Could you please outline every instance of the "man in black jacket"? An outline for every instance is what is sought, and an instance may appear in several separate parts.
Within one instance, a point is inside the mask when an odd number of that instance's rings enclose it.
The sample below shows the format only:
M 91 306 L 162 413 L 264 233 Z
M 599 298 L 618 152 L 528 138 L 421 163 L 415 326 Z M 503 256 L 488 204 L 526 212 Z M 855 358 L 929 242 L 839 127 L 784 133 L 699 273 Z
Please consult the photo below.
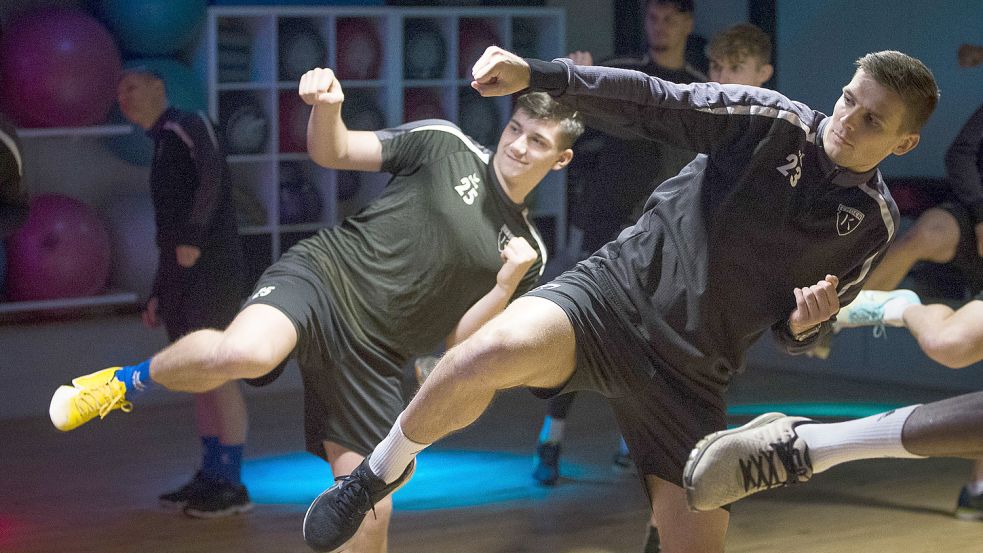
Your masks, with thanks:
M 743 369 L 746 349 L 769 327 L 790 352 L 803 351 L 829 329 L 840 304 L 852 300 L 894 236 L 898 214 L 876 166 L 889 155 L 905 155 L 919 144 L 919 131 L 937 104 L 938 90 L 931 72 L 918 60 L 891 50 L 864 56 L 829 117 L 766 89 L 711 83 L 678 85 L 637 72 L 574 65 L 568 60 L 525 60 L 494 46 L 474 65 L 472 86 L 484 95 L 503 95 L 527 88 L 546 91 L 585 116 L 588 123 L 613 133 L 665 140 L 703 153 L 652 194 L 639 221 L 573 269 L 520 298 L 468 340 L 446 354 L 383 441 L 351 475 L 320 495 L 309 508 L 304 527 L 306 543 L 320 551 L 337 551 L 356 535 L 366 511 L 405 483 L 413 473 L 416 454 L 440 438 L 473 422 L 487 407 L 497 390 L 524 385 L 547 395 L 578 389 L 592 389 L 608 397 L 651 499 L 654 519 L 666 551 L 722 551 L 729 515 L 724 508 L 695 514 L 688 509 L 681 476 L 689 451 L 704 434 L 725 428 L 724 392 L 732 376 Z

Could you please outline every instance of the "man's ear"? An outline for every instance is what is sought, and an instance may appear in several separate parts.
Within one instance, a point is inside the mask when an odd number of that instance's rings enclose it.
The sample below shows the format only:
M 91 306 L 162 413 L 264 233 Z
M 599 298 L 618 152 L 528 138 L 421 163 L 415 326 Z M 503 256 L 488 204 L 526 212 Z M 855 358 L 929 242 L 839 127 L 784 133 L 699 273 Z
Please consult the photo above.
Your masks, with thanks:
M 573 151 L 570 147 L 561 152 L 557 160 L 554 164 L 551 169 L 554 170 L 559 170 L 564 168 L 569 164 L 573 157 Z
M 913 150 L 920 142 L 920 134 L 916 133 L 910 133 L 905 136 L 892 151 L 893 154 L 897 156 L 901 156 Z

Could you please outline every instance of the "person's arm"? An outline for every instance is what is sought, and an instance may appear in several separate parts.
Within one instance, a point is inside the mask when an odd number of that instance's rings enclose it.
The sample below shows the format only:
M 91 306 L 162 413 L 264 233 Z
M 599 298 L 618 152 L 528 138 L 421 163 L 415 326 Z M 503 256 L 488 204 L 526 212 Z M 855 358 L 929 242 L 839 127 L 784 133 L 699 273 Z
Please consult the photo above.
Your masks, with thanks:
M 223 181 L 225 170 L 225 159 L 210 120 L 201 112 L 182 114 L 177 121 L 168 121 L 163 128 L 174 133 L 186 147 L 195 171 L 194 197 L 187 219 L 179 225 L 177 240 L 178 244 L 176 253 L 178 264 L 187 268 L 195 264 L 207 240 L 207 236 L 214 217 L 224 199 L 229 201 L 229 194 L 223 194 Z
M 983 105 L 967 121 L 947 151 L 945 158 L 947 178 L 952 190 L 958 201 L 967 207 L 974 218 L 975 223 L 983 223 L 983 177 L 980 167 L 983 162 Z
M 27 195 L 21 189 L 23 165 L 16 133 L 13 127 L 0 120 L 0 239 L 6 238 L 16 230 L 26 219 L 28 211 Z
M 812 110 L 773 91 L 760 88 L 712 83 L 676 84 L 636 71 L 596 66 L 577 66 L 567 59 L 547 61 L 522 58 L 496 47 L 490 47 L 475 65 L 473 87 L 485 96 L 499 96 L 528 88 L 547 92 L 583 115 L 588 125 L 619 137 L 655 140 L 704 153 L 741 141 L 746 143 L 775 132 L 776 124 L 787 123 L 797 130 L 810 132 L 809 124 L 815 116 Z
M 302 76 L 299 86 L 299 94 L 303 101 L 312 107 L 307 130 L 307 147 L 312 160 L 324 167 L 342 170 L 379 171 L 382 164 L 382 146 L 375 133 L 367 131 L 352 131 L 347 128 L 341 116 L 341 108 L 344 101 L 344 93 L 332 70 L 324 68 L 315 68 Z
M 537 253 L 523 237 L 516 237 L 510 240 L 502 252 L 503 265 L 497 274 L 495 286 L 481 298 L 466 312 L 446 339 L 445 344 L 448 349 L 465 340 L 495 316 L 503 311 L 516 291 L 529 269 L 537 259 Z

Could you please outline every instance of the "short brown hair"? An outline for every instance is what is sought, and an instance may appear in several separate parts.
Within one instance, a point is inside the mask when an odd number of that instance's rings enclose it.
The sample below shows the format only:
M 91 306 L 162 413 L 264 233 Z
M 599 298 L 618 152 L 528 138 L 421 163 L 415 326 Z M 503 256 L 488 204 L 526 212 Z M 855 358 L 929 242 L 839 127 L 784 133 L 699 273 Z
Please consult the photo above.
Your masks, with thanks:
M 558 102 L 545 92 L 529 92 L 518 97 L 515 106 L 515 111 L 521 110 L 534 119 L 550 121 L 558 123 L 560 134 L 560 142 L 558 146 L 562 149 L 569 148 L 584 131 L 584 124 L 580 115 L 574 110 Z
M 879 83 L 898 94 L 905 104 L 907 113 L 904 121 L 905 129 L 910 132 L 918 132 L 933 112 L 940 96 L 938 85 L 931 71 L 919 60 L 903 53 L 896 51 L 887 50 L 868 54 L 858 59 L 854 64 Z
M 748 23 L 740 23 L 727 28 L 713 37 L 706 49 L 706 53 L 709 58 L 724 61 L 742 62 L 746 57 L 757 58 L 763 64 L 771 64 L 772 44 L 771 39 L 768 34 L 755 25 Z

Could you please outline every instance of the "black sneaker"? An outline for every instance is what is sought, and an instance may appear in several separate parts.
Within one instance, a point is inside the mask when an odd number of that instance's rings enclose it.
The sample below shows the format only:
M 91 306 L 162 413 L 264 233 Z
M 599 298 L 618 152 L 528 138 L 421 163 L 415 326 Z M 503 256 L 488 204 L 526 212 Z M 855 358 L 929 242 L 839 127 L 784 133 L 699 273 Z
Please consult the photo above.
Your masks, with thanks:
M 374 505 L 406 484 L 415 472 L 415 459 L 397 480 L 388 484 L 374 474 L 369 467 L 369 456 L 349 475 L 337 478 L 337 482 L 318 496 L 310 506 L 305 516 L 303 530 L 304 540 L 309 547 L 320 552 L 335 552 L 344 548 L 355 536 L 367 512 L 374 509 Z
M 253 509 L 253 504 L 244 485 L 224 480 L 205 479 L 195 493 L 189 500 L 183 511 L 186 515 L 196 518 L 220 518 L 248 512 Z
M 533 478 L 542 485 L 547 486 L 551 486 L 555 485 L 559 477 L 559 460 L 561 448 L 560 444 L 555 442 L 542 442 L 537 447 L 537 463 L 533 473 Z
M 962 520 L 979 520 L 983 521 L 983 494 L 972 495 L 968 488 L 964 486 L 960 492 L 955 513 L 956 517 Z
M 172 510 L 179 510 L 184 508 L 188 503 L 191 498 L 203 484 L 204 478 L 202 471 L 198 470 L 190 480 L 180 488 L 174 491 L 163 494 L 159 496 L 159 502 L 162 507 Z

